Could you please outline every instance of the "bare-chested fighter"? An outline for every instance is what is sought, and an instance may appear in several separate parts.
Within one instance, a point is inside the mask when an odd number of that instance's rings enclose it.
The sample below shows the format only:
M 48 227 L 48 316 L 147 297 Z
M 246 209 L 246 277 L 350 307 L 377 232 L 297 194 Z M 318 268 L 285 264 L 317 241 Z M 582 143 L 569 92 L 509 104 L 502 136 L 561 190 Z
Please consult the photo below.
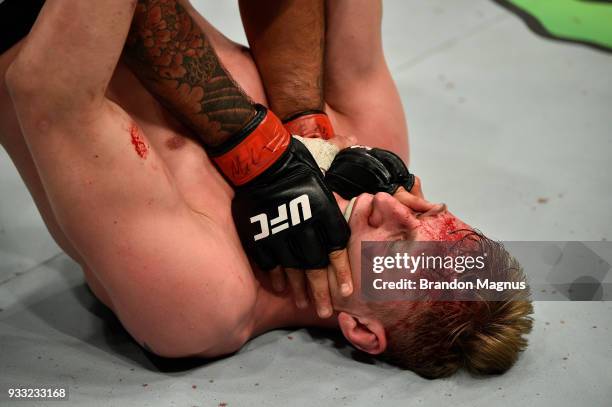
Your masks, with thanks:
M 243 61 L 246 55 L 242 48 L 224 38 L 186 4 L 185 5 L 209 37 L 195 46 L 187 41 L 198 40 L 199 33 L 193 30 L 179 31 L 168 26 L 173 19 L 187 14 L 173 12 L 174 2 L 157 2 L 142 11 L 134 26 L 143 41 L 134 41 L 127 55 L 141 57 L 145 63 L 135 67 L 138 58 L 131 58 L 132 68 L 144 82 L 170 101 L 167 105 L 175 105 L 174 113 L 184 117 L 205 144 L 214 144 L 227 137 L 228 130 L 247 120 L 254 110 L 227 76 L 222 73 L 211 86 L 193 87 L 193 81 L 204 81 L 205 67 L 215 57 L 208 45 L 214 45 L 227 66 L 231 67 L 241 83 L 257 102 L 268 102 L 273 111 L 289 123 L 284 124 L 294 134 L 309 135 L 308 117 L 323 116 L 331 131 L 331 124 L 325 115 L 308 115 L 291 120 L 305 111 L 326 109 L 332 122 L 344 133 L 361 134 L 360 142 L 371 143 L 378 138 L 378 145 L 387 145 L 407 160 L 407 135 L 401 103 L 383 57 L 380 38 L 381 4 L 376 2 L 352 3 L 332 2 L 326 4 L 321 0 L 295 0 L 289 1 L 270 0 L 256 3 L 246 1 L 241 3 L 241 11 L 258 68 L 262 75 L 265 91 L 251 61 Z M 0 52 L 8 48 L 29 30 L 44 0 L 8 0 L 0 5 L 2 13 Z M 305 287 L 309 288 L 320 315 L 330 315 L 331 306 L 325 269 L 307 270 L 307 279 L 301 270 L 287 268 L 287 277 L 295 295 L 297 304 L 304 306 L 308 299 Z M 345 255 L 331 252 L 332 265 L 350 291 L 350 274 Z M 273 286 L 281 291 L 285 285 L 284 274 L 279 266 L 270 270 Z M 351 29 L 346 20 L 364 25 L 359 36 L 348 35 Z M 354 93 L 355 86 L 365 81 L 373 85 L 368 92 Z M 326 12 L 329 18 L 327 41 L 322 42 Z M 325 82 L 327 103 L 323 99 L 323 74 L 331 79 Z M 327 63 L 323 65 L 323 54 L 326 47 Z M 209 122 L 215 122 L 220 128 L 209 127 Z M 196 60 L 189 52 L 200 52 Z M 381 94 L 385 103 L 375 101 Z M 348 63 L 352 68 L 338 69 Z M 366 117 L 366 112 L 378 119 Z M 382 131 L 386 137 L 377 137 Z M 175 47 L 180 42 L 182 49 Z M 179 64 L 177 57 L 183 58 Z
M 1 141 L 16 164 L 55 239 L 83 268 L 88 282 L 95 294 L 115 312 L 132 336 L 160 356 L 218 356 L 238 350 L 250 337 L 277 327 L 316 325 L 339 326 L 348 340 L 360 349 L 373 354 L 385 354 L 401 365 L 431 377 L 453 373 L 462 363 L 479 372 L 500 372 L 510 367 L 525 344 L 522 334 L 529 330 L 529 305 L 522 300 L 499 307 L 461 307 L 451 322 L 436 327 L 436 315 L 449 310 L 442 306 L 397 306 L 392 310 L 366 304 L 357 296 L 343 297 L 333 273 L 328 274 L 335 317 L 322 321 L 312 308 L 298 309 L 288 294 L 273 294 L 267 277 L 248 261 L 234 227 L 231 209 L 233 190 L 210 162 L 199 143 L 186 136 L 190 132 L 169 115 L 118 60 L 132 19 L 134 5 L 118 0 L 101 4 L 48 0 L 27 40 L 7 51 L 0 58 L 7 87 L 2 89 Z M 418 198 L 418 186 L 413 193 L 359 195 L 349 222 L 352 233 L 348 246 L 351 264 L 358 264 L 358 247 L 361 240 L 445 239 L 443 223 L 454 222 L 457 229 L 469 229 L 440 206 L 431 205 Z M 197 20 L 228 69 L 245 73 L 243 86 L 255 101 L 267 102 L 252 61 L 187 7 L 177 7 L 174 21 Z M 200 101 L 193 90 L 184 94 L 182 115 Z M 347 118 L 330 110 L 330 117 L 339 134 Z M 443 340 L 456 325 L 464 327 L 456 342 Z M 486 330 L 502 323 L 507 328 L 501 333 Z M 339 207 L 342 212 L 349 203 L 336 195 Z M 478 316 L 478 324 L 469 327 L 464 321 Z M 428 346 L 422 347 L 423 332 L 429 332 Z M 352 282 L 359 289 L 359 273 L 354 271 Z M 485 351 L 479 350 L 484 341 L 490 345 Z M 397 320 L 412 322 L 398 327 Z

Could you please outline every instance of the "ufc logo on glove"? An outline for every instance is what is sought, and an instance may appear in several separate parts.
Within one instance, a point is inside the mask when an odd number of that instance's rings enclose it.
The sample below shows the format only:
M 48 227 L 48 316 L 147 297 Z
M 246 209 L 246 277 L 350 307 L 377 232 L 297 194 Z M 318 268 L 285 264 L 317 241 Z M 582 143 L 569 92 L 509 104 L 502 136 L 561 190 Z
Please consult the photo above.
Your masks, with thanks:
M 261 232 L 257 234 L 253 237 L 255 241 L 265 238 L 272 234 L 273 235 L 290 227 L 287 212 L 287 206 L 289 206 L 289 213 L 291 217 L 291 226 L 295 226 L 301 222 L 310 219 L 312 215 L 309 199 L 308 195 L 305 194 L 293 199 L 289 203 L 282 204 L 278 206 L 278 216 L 268 222 L 268 217 L 266 213 L 259 214 L 250 218 L 251 223 L 259 222 L 260 224 Z M 302 218 L 300 215 L 300 208 L 301 210 Z

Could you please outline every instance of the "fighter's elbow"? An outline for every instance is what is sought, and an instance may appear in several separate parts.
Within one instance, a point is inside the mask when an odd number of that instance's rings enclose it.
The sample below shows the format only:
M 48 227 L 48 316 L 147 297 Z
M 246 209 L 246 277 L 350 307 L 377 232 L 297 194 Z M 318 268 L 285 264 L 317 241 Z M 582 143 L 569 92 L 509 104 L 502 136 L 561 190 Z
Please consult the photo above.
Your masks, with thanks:
M 33 93 L 33 88 L 35 85 L 30 81 L 25 79 L 31 75 L 27 74 L 28 67 L 17 59 L 15 59 L 8 67 L 5 72 L 3 79 L 10 96 L 14 99 L 19 98 L 27 93 Z
M 30 59 L 26 56 L 19 54 L 7 69 L 4 75 L 4 81 L 13 105 L 20 117 L 27 116 L 29 120 L 40 116 L 46 116 L 53 117 L 55 121 L 59 121 L 63 117 L 69 117 L 86 109 L 102 98 L 96 98 L 93 92 L 89 91 L 84 87 L 71 87 L 69 82 L 59 74 L 57 75 L 45 70 L 44 59 Z M 98 92 L 103 98 L 103 92 Z

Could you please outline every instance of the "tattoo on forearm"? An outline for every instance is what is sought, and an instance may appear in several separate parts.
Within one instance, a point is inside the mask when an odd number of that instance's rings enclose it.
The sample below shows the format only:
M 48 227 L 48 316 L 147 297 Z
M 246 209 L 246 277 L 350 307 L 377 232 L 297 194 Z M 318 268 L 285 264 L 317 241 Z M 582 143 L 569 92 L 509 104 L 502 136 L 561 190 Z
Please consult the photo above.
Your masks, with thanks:
M 194 130 L 206 145 L 214 146 L 222 143 L 239 130 L 254 116 L 255 110 L 251 101 L 223 68 L 207 37 L 183 7 L 175 0 L 139 0 L 125 51 L 126 60 L 140 80 L 172 111 L 181 118 L 183 122 Z

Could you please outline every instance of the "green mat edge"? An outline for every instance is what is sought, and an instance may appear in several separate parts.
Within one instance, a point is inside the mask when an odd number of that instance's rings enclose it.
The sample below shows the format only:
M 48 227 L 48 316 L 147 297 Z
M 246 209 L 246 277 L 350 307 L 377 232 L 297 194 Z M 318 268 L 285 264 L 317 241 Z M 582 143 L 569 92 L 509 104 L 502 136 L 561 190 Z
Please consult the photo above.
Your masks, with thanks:
M 528 27 L 537 34 L 546 38 L 553 40 L 583 45 L 594 49 L 608 53 L 612 53 L 612 46 L 608 46 L 600 43 L 587 40 L 582 40 L 569 37 L 561 36 L 556 35 L 550 32 L 548 28 L 537 18 L 526 10 L 515 4 L 510 0 L 491 0 L 495 3 L 521 18 Z

